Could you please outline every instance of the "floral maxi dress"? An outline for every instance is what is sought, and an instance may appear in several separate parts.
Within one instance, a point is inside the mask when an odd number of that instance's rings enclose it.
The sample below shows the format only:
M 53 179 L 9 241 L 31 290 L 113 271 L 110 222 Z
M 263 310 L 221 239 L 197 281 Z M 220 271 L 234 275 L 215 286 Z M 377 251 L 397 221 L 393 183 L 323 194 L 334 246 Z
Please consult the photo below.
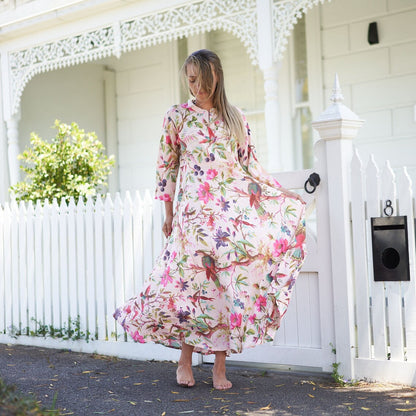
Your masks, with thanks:
M 245 144 L 240 145 L 234 135 L 230 137 L 214 109 L 207 111 L 199 108 L 191 101 L 172 107 L 165 116 L 158 160 L 156 198 L 165 201 L 174 201 L 177 175 L 180 170 L 172 232 L 141 292 L 115 311 L 114 317 L 135 340 L 141 342 L 153 341 L 171 347 L 180 348 L 183 342 L 194 346 L 196 352 L 209 353 L 220 351 L 239 353 L 245 348 L 272 340 L 287 309 L 293 287 L 304 258 L 305 225 L 303 203 L 280 192 L 278 182 L 263 171 L 256 158 L 247 122 Z

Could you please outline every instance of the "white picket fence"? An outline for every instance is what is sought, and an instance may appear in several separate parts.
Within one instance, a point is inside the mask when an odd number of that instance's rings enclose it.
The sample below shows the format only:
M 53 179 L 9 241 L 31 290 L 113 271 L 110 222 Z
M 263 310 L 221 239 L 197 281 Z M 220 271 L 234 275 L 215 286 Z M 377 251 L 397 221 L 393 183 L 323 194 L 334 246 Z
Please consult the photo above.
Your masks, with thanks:
M 309 199 L 316 201 L 316 239 L 308 237 L 309 257 L 299 279 L 292 304 L 272 347 L 263 346 L 246 352 L 242 360 L 266 364 L 300 365 L 330 371 L 332 362 L 340 362 L 339 371 L 347 378 L 366 379 L 404 383 L 416 386 L 416 311 L 415 190 L 405 168 L 393 172 L 388 163 L 381 172 L 372 158 L 365 168 L 351 142 L 363 122 L 343 105 L 337 77 L 331 105 L 313 125 L 319 132 L 321 139 L 315 145 L 315 169 L 322 179 L 318 191 Z M 37 322 L 59 328 L 65 326 L 69 318 L 80 317 L 81 330 L 92 335 L 94 342 L 77 341 L 76 345 L 47 338 L 20 336 L 14 342 L 103 353 L 140 359 L 178 359 L 178 351 L 152 344 L 132 346 L 112 317 L 115 308 L 140 289 L 163 245 L 161 204 L 154 202 L 148 191 L 142 196 L 136 193 L 133 201 L 130 196 L 92 200 L 49 205 L 11 204 L 0 208 L 0 306 L 0 342 L 12 342 L 10 334 L 37 330 Z M 383 208 L 389 199 L 395 215 L 407 216 L 410 269 L 410 281 L 374 282 L 370 218 L 384 216 Z M 282 173 L 281 182 L 289 188 L 300 189 L 309 171 Z M 332 355 L 332 345 L 336 346 L 336 356 Z M 312 320 L 314 324 L 312 331 L 307 328 Z M 197 356 L 195 363 L 202 361 Z
M 161 223 L 162 219 L 161 204 L 155 203 L 147 190 L 142 197 L 137 191 L 133 201 L 128 192 L 123 199 L 117 194 L 114 200 L 109 196 L 103 201 L 100 197 L 94 202 L 90 198 L 84 203 L 81 198 L 76 205 L 72 199 L 67 205 L 64 201 L 59 206 L 55 200 L 52 204 L 13 203 L 0 207 L 0 303 L 4 306 L 1 314 L 0 332 L 4 334 L 23 333 L 37 330 L 37 324 L 50 325 L 56 328 L 61 328 L 68 324 L 68 320 L 80 317 L 80 329 L 96 340 L 111 340 L 124 339 L 123 330 L 116 325 L 112 315 L 116 307 L 124 303 L 126 298 L 137 292 L 145 277 L 150 271 L 157 255 L 161 252 L 162 244 Z
M 416 287 L 415 214 L 415 201 L 411 180 L 405 167 L 394 173 L 388 162 L 381 172 L 372 156 L 365 168 L 356 150 L 351 165 L 351 212 L 354 264 L 355 302 L 356 344 L 355 374 L 356 378 L 367 377 L 380 380 L 396 381 L 411 384 L 416 384 Z M 371 232 L 371 217 L 385 217 L 384 209 L 387 201 L 391 201 L 393 215 L 407 216 L 410 272 L 410 281 L 374 281 Z M 392 213 L 389 208 L 387 214 Z

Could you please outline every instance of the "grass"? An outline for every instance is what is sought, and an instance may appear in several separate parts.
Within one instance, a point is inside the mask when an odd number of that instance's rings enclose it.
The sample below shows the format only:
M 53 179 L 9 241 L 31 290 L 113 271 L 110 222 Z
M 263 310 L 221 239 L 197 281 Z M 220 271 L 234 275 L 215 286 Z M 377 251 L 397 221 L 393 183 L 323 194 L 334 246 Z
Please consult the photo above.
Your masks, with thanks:
M 41 416 L 60 415 L 59 410 L 55 409 L 56 395 L 55 395 L 51 409 L 44 408 L 39 401 L 38 402 L 34 396 L 26 396 L 17 390 L 15 386 L 7 385 L 0 377 L 0 414 L 3 416 Z

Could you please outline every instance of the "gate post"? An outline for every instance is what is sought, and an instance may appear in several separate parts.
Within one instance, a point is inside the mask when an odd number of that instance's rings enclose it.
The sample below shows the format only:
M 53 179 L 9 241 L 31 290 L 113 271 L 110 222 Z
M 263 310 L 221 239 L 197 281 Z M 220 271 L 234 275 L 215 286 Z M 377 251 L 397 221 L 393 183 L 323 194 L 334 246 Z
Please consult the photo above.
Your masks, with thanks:
M 352 254 L 349 206 L 350 202 L 349 193 L 349 173 L 353 147 L 352 140 L 364 122 L 341 102 L 344 98 L 341 92 L 337 75 L 336 75 L 331 100 L 331 104 L 312 125 L 318 132 L 325 148 L 325 160 L 319 161 L 325 172 L 326 183 L 321 183 L 326 189 L 329 217 L 329 228 L 331 271 L 330 281 L 332 281 L 336 356 L 336 361 L 340 363 L 339 373 L 349 379 L 354 378 L 354 371 L 353 360 L 355 356 L 354 303 L 354 294 L 352 268 Z

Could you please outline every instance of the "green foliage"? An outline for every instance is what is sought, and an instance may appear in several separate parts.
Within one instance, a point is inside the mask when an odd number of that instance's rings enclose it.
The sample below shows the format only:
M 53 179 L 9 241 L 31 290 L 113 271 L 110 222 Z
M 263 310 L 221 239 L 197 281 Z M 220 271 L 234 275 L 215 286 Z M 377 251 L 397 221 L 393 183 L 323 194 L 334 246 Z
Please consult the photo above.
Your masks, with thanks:
M 60 415 L 59 411 L 55 409 L 57 395 L 55 392 L 52 408 L 49 410 L 40 406 L 42 405 L 32 396 L 25 396 L 21 393 L 17 391 L 15 386 L 8 385 L 0 378 L 0 401 L 1 415 L 8 416 L 33 416 L 56 415 Z
M 36 329 L 31 331 L 28 327 L 20 329 L 13 326 L 9 328 L 9 335 L 15 338 L 22 335 L 37 337 L 48 337 L 58 339 L 77 341 L 75 340 L 82 340 L 89 341 L 94 339 L 90 331 L 81 331 L 80 318 L 78 314 L 77 319 L 69 318 L 68 323 L 61 327 L 55 327 L 52 325 L 46 325 L 32 317 L 31 319 L 36 325 Z
M 339 374 L 339 366 L 342 364 L 340 362 L 336 362 L 332 363 L 332 365 L 333 370 L 331 374 L 331 375 L 337 385 L 342 386 L 355 386 L 359 384 L 357 380 L 347 380 L 343 375 Z M 336 349 L 335 347 L 331 342 L 330 345 L 332 349 L 332 353 L 336 356 Z
M 99 141 L 94 132 L 86 133 L 75 123 L 68 125 L 55 120 L 55 126 L 58 134 L 49 142 L 45 141 L 33 132 L 30 139 L 31 146 L 17 157 L 25 162 L 20 167 L 26 174 L 25 180 L 13 185 L 10 189 L 17 201 L 38 200 L 48 199 L 51 203 L 54 197 L 59 201 L 63 198 L 68 202 L 71 196 L 77 201 L 81 197 L 94 196 L 105 190 L 107 177 L 111 172 L 111 168 L 114 164 L 114 156 L 106 157 L 103 144 Z

